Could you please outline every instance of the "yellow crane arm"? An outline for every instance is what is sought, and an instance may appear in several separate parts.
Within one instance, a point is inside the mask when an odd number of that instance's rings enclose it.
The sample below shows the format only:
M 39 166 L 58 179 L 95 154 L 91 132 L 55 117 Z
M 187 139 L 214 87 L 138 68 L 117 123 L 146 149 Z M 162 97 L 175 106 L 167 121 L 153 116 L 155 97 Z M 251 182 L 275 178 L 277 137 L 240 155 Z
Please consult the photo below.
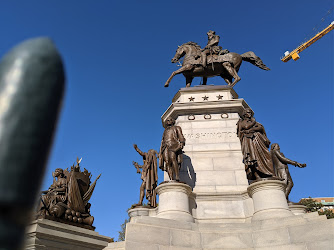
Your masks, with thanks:
M 299 53 L 304 50 L 312 44 L 334 29 L 334 23 L 333 21 L 330 25 L 313 37 L 309 40 L 302 44 L 294 50 L 286 55 L 281 59 L 283 62 L 287 62 L 288 61 L 292 58 L 295 61 L 299 59 L 300 58 Z

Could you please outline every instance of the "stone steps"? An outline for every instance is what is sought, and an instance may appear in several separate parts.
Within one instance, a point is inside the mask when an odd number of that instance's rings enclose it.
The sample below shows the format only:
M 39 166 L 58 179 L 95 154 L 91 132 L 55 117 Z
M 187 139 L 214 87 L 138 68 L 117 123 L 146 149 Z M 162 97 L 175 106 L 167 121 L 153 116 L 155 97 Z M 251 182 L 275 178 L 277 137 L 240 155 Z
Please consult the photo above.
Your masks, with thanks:
M 125 241 L 121 241 L 123 242 L 115 242 L 109 243 L 107 247 L 103 249 L 108 250 L 125 250 Z
M 273 219 L 248 223 L 231 223 L 227 224 L 221 223 L 201 223 L 203 224 L 175 221 L 166 219 L 147 217 L 135 217 L 127 224 L 126 235 L 126 242 L 117 243 L 110 243 L 106 249 L 114 249 L 121 250 L 125 249 L 146 250 L 203 250 L 226 249 L 244 249 L 261 250 L 268 249 L 273 250 L 286 249 L 299 250 L 334 249 L 334 220 L 328 220 L 322 216 L 315 214 L 307 214 L 278 219 Z

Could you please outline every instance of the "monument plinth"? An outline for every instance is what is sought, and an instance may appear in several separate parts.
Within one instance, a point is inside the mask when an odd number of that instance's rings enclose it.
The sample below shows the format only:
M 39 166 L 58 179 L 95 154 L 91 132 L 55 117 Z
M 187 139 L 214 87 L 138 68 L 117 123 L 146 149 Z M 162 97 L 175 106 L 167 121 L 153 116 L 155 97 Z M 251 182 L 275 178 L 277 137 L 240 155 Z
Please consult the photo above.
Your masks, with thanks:
M 301 215 L 306 213 L 306 211 L 307 207 L 304 205 L 296 203 L 288 203 L 289 208 L 292 213 L 296 215 Z
M 260 181 L 252 183 L 248 188 L 249 195 L 253 199 L 254 207 L 254 214 L 252 218 L 252 221 L 269 219 L 286 217 L 293 216 L 293 213 L 289 209 L 285 195 L 285 191 L 286 187 L 285 183 L 283 181 L 273 180 L 263 180 L 265 181 Z
M 246 177 L 245 170 L 242 160 L 242 155 L 240 141 L 237 135 L 236 125 L 244 109 L 249 107 L 243 99 L 239 99 L 237 94 L 230 86 L 199 86 L 191 88 L 181 88 L 174 97 L 170 106 L 161 118 L 163 122 L 170 116 L 176 120 L 176 125 L 181 127 L 186 141 L 183 156 L 183 162 L 180 171 L 180 181 L 187 183 L 193 189 L 195 206 L 192 209 L 192 213 L 196 221 L 203 222 L 241 222 L 251 217 L 253 213 L 253 204 L 247 193 L 248 181 Z M 165 180 L 169 179 L 165 173 Z
M 128 214 L 130 218 L 141 216 L 149 216 L 149 214 L 150 208 L 142 207 L 136 207 L 132 209 L 130 209 L 128 210 Z
M 173 175 L 165 172 L 164 181 L 156 189 L 159 199 L 159 204 L 157 208 L 144 211 L 138 208 L 128 210 L 132 220 L 126 225 L 125 241 L 121 243 L 109 243 L 105 249 L 131 250 L 136 249 L 175 249 L 192 250 L 215 249 L 315 249 L 330 249 L 333 244 L 333 236 L 334 220 L 326 220 L 326 216 L 320 216 L 316 213 L 294 215 L 289 209 L 286 198 L 284 182 L 275 180 L 266 180 L 255 182 L 249 186 L 246 175 L 240 139 L 237 135 L 237 123 L 245 109 L 249 108 L 246 102 L 238 97 L 234 90 L 227 86 L 200 86 L 196 87 L 180 89 L 173 99 L 172 103 L 162 117 L 163 125 L 168 118 L 177 133 L 181 127 L 183 136 L 174 139 L 181 141 L 185 137 L 185 142 L 182 146 L 182 151 L 183 160 L 180 171 L 180 181 L 186 184 L 175 181 L 169 182 L 169 176 Z M 175 119 L 175 127 L 173 122 L 169 117 Z
M 95 231 L 67 224 L 46 219 L 39 219 L 34 221 L 27 227 L 26 232 L 26 236 L 25 249 L 33 250 L 34 249 L 80 249 L 85 250 L 98 249 L 102 249 L 106 248 L 109 242 L 111 242 L 111 238 L 101 235 Z
M 194 222 L 194 220 L 191 214 L 189 201 L 189 197 L 191 193 L 191 188 L 189 185 L 177 182 L 167 182 L 160 184 L 157 188 L 157 193 L 159 196 L 159 204 L 158 208 L 157 217 L 160 218 L 175 220 L 179 221 Z

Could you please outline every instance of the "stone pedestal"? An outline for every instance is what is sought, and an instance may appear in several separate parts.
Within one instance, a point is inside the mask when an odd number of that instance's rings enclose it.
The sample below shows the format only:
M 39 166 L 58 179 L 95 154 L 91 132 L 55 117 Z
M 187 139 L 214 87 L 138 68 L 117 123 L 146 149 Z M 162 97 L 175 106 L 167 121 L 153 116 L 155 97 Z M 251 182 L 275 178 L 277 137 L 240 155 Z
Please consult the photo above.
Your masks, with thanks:
M 194 220 L 190 212 L 189 199 L 191 192 L 191 187 L 186 184 L 175 182 L 167 182 L 159 185 L 156 190 L 159 197 L 159 203 L 157 215 L 158 218 L 170 219 L 173 220 L 189 222 L 193 222 Z
M 104 250 L 202 250 L 224 249 L 247 250 L 287 249 L 296 250 L 304 250 L 333 249 L 334 243 L 334 219 L 327 220 L 325 216 L 319 216 L 317 212 L 288 217 L 254 221 L 253 222 L 233 223 L 196 223 L 172 220 L 145 216 L 133 217 L 126 227 L 126 234 L 124 242 L 118 242 L 110 243 Z
M 84 250 L 97 249 L 104 249 L 112 239 L 109 237 L 103 236 L 94 231 L 66 224 L 45 219 L 39 219 L 32 222 L 30 226 L 27 228 L 25 245 L 25 249 L 33 250 L 34 249 L 52 250 L 61 249 L 80 249 Z
M 186 139 L 183 162 L 180 173 L 181 180 L 187 184 L 173 182 L 160 184 L 157 189 L 159 196 L 159 203 L 157 215 L 142 216 L 144 211 L 133 211 L 131 220 L 126 226 L 125 242 L 110 243 L 106 249 L 125 250 L 165 250 L 242 249 L 248 250 L 283 249 L 306 249 L 310 250 L 327 249 L 333 249 L 334 243 L 334 220 L 327 220 L 325 216 L 320 216 L 316 213 L 295 215 L 290 211 L 284 194 L 285 184 L 280 181 L 264 181 L 255 183 L 249 186 L 242 161 L 241 145 L 236 133 L 236 124 L 242 111 L 248 106 L 243 99 L 239 99 L 233 89 L 226 86 L 200 86 L 182 89 L 174 96 L 172 104 L 162 116 L 162 122 L 170 115 L 176 120 L 176 125 L 180 126 Z M 169 176 L 165 174 L 165 181 Z
M 290 203 L 289 205 L 288 203 L 288 206 L 291 212 L 296 215 L 301 215 L 306 213 L 306 209 L 307 207 L 301 204 L 294 203 Z
M 139 207 L 137 208 L 135 208 L 128 210 L 128 214 L 130 218 L 134 217 L 143 216 L 149 216 L 149 208 Z
M 248 187 L 248 191 L 249 195 L 253 198 L 254 210 L 254 214 L 252 218 L 252 221 L 286 217 L 293 216 L 293 213 L 289 209 L 286 199 L 285 194 L 285 190 L 286 186 L 284 182 L 276 180 L 262 180 L 264 181 L 259 181 L 252 184 Z
M 238 96 L 234 90 L 228 86 L 198 86 L 190 88 L 184 88 L 180 89 L 173 99 L 171 105 L 162 116 L 163 123 L 169 115 L 176 120 L 176 125 L 181 127 L 186 140 L 183 161 L 180 172 L 180 180 L 188 184 L 193 190 L 194 198 L 191 204 L 192 214 L 196 221 L 201 222 L 211 222 L 215 223 L 224 222 L 243 222 L 251 218 L 253 214 L 253 206 L 252 201 L 249 197 L 247 191 L 248 183 L 242 161 L 242 155 L 240 141 L 236 134 L 237 130 L 236 122 L 237 123 L 243 110 L 249 107 L 243 99 L 238 99 Z M 165 180 L 168 180 L 168 175 L 165 173 Z
M 130 219 L 134 217 L 146 216 L 150 216 L 152 217 L 156 216 L 158 208 L 157 207 L 155 208 L 139 207 L 138 207 L 128 210 L 128 214 L 130 218 Z

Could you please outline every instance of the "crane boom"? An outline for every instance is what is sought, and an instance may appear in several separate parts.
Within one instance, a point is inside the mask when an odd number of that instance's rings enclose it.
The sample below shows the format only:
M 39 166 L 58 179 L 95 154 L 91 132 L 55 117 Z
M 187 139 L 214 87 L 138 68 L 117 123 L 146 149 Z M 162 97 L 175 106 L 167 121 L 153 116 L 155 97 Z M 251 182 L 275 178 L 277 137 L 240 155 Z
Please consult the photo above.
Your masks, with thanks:
M 312 44 L 334 29 L 334 20 L 330 25 L 323 30 L 307 41 L 299 46 L 294 50 L 292 52 L 288 53 L 282 58 L 280 59 L 284 62 L 285 62 L 289 61 L 291 58 L 295 61 L 299 59 L 300 58 L 299 53 L 304 50 Z

